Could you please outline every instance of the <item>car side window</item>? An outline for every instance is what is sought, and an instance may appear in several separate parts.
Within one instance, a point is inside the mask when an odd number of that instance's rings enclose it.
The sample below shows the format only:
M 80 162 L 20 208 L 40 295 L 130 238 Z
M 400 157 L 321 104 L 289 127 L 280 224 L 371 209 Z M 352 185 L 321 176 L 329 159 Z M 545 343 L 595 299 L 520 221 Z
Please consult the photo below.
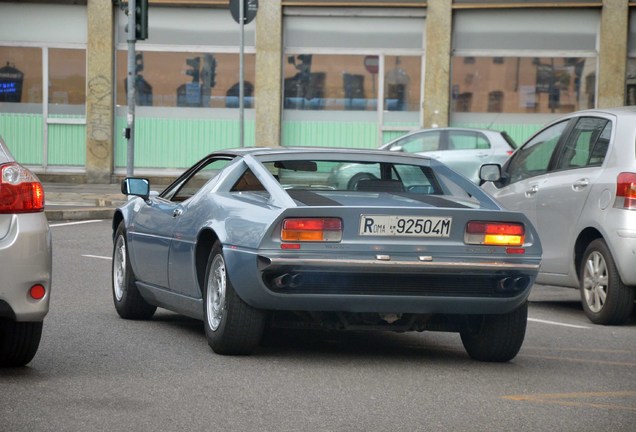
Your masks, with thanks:
M 231 159 L 224 158 L 222 159 L 211 159 L 201 165 L 193 172 L 187 175 L 180 181 L 174 183 L 171 188 L 165 191 L 161 194 L 162 198 L 175 202 L 182 202 L 190 198 L 210 180 L 216 176 L 218 172 L 231 162 Z
M 486 137 L 479 133 L 464 131 L 451 131 L 449 134 L 449 150 L 465 150 L 486 149 L 490 148 L 490 144 Z
M 534 137 L 523 146 L 512 156 L 508 165 L 507 171 L 510 183 L 512 183 L 548 172 L 550 161 L 560 139 L 568 124 L 567 120 L 551 126 L 544 130 Z
M 556 165 L 556 170 L 569 169 L 600 165 L 604 158 L 611 131 L 611 124 L 609 120 L 601 118 L 582 117 L 576 123 L 563 146 L 561 147 Z
M 429 132 L 413 135 L 397 142 L 396 144 L 402 148 L 402 151 L 410 153 L 418 153 L 438 150 L 440 145 L 440 133 L 437 131 Z

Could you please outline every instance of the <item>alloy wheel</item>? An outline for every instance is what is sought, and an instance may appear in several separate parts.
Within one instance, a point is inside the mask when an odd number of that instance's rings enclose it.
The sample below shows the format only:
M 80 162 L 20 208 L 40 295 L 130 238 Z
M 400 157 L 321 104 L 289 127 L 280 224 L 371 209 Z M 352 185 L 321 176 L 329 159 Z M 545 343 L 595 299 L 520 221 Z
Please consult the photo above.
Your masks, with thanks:
M 586 304 L 592 312 L 599 313 L 605 304 L 607 298 L 608 282 L 608 272 L 605 260 L 601 253 L 594 251 L 589 255 L 585 265 L 583 277 L 583 292 Z

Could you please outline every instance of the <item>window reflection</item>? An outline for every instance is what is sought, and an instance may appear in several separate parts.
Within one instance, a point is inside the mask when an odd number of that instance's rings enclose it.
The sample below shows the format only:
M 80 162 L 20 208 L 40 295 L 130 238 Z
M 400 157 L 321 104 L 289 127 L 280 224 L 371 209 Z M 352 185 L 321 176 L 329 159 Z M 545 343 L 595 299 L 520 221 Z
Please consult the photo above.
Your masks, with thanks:
M 636 105 L 636 58 L 629 58 L 627 62 L 626 87 L 625 97 L 626 105 Z
M 373 111 L 377 110 L 379 78 L 379 56 L 345 55 L 323 55 L 301 54 L 288 56 L 285 66 L 284 95 L 284 108 L 300 110 L 334 110 Z M 383 109 L 387 111 L 418 111 L 421 68 L 421 56 L 386 56 L 385 60 Z
M 0 102 L 16 103 L 20 103 L 24 104 L 29 103 L 42 104 L 42 52 L 40 48 L 6 47 L 0 47 Z M 15 106 L 10 107 L 2 105 L 0 111 L 15 111 L 17 107 Z M 36 110 L 41 112 L 41 106 Z
M 583 58 L 505 57 L 476 57 L 473 62 L 466 62 L 467 57 L 453 57 L 452 62 L 452 111 L 457 112 L 549 113 L 564 113 L 595 107 L 596 60 L 591 58 Z
M 49 110 L 51 114 L 70 115 L 85 115 L 86 88 L 86 55 L 85 50 L 73 49 L 55 49 L 53 48 L 49 50 L 49 87 L 48 94 Z
M 136 104 L 141 106 L 174 107 L 239 108 L 239 68 L 240 59 L 238 54 L 226 53 L 157 52 L 153 51 L 137 52 L 136 59 L 137 80 L 135 89 Z M 251 54 L 244 54 L 244 107 L 251 108 L 254 104 L 255 55 Z M 127 105 L 127 52 L 122 50 L 117 53 L 117 105 L 123 106 Z

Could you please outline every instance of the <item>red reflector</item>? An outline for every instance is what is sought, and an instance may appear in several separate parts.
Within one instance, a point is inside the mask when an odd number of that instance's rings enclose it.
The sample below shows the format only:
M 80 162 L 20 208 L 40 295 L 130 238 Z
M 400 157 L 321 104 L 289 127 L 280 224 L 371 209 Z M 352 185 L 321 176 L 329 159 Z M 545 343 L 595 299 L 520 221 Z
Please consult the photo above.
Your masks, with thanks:
M 281 244 L 281 249 L 300 249 L 301 245 L 296 243 L 285 243 Z
M 45 287 L 39 284 L 35 284 L 37 285 L 32 286 L 29 291 L 29 294 L 33 299 L 38 300 L 43 299 L 46 293 Z
M 525 254 L 525 249 L 523 248 L 506 248 L 506 253 L 509 254 Z

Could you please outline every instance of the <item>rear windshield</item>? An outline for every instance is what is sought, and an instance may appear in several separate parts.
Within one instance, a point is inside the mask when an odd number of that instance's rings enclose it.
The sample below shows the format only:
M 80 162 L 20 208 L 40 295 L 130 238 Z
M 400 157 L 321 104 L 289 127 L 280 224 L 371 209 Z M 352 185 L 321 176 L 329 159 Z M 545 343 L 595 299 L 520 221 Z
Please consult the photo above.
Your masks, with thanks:
M 436 171 L 433 167 L 400 163 L 378 162 L 307 160 L 272 161 L 263 164 L 285 189 L 299 189 L 341 191 L 382 192 L 404 194 L 451 195 L 457 198 L 470 199 L 470 194 L 444 174 Z

